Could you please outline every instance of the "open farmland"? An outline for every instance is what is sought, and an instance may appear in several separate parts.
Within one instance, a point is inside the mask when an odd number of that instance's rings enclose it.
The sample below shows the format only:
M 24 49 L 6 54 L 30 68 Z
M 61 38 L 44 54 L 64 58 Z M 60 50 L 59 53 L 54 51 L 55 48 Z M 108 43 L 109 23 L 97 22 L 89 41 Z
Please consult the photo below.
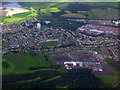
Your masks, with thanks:
M 106 9 L 94 8 L 96 9 L 92 9 L 91 12 L 96 18 L 107 19 L 105 18 L 110 19 L 111 19 L 118 16 L 118 10 L 116 9 L 112 9 L 110 8 Z
M 24 20 L 24 18 L 6 18 L 6 20 L 5 18 L 3 22 L 6 23 L 12 23 L 17 21 Z
M 19 22 L 25 19 L 31 19 L 29 18 L 34 17 L 38 15 L 36 10 L 34 9 L 30 9 L 29 12 L 18 13 L 14 14 L 11 16 L 10 17 L 4 16 L 2 19 L 3 22 L 1 23 L 8 23 Z
M 56 7 L 52 8 L 42 9 L 40 10 L 42 13 L 53 12 L 57 12 L 61 11 L 57 8 Z
M 65 17 L 78 18 L 85 18 L 87 17 L 81 14 L 75 13 L 67 13 L 69 14 L 64 14 L 60 16 Z
M 52 16 L 52 13 L 57 13 L 61 11 L 61 10 L 56 7 L 52 7 L 54 8 L 45 8 L 40 10 L 40 14 L 41 12 L 40 16 L 44 17 L 44 15 L 47 16 Z

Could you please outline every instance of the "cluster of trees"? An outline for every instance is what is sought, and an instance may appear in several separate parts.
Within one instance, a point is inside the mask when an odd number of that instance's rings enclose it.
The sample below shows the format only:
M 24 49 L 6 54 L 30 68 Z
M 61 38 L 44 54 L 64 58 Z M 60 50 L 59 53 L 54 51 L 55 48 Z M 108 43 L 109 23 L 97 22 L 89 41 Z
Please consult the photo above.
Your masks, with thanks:
M 69 71 L 65 73 L 61 73 L 58 71 L 54 70 L 50 71 L 51 70 L 45 71 L 37 71 L 33 73 L 26 74 L 16 75 L 7 75 L 3 76 L 3 88 L 56 88 L 56 86 L 62 87 L 66 86 L 68 88 L 98 88 L 103 86 L 103 85 L 102 81 L 95 76 L 92 72 L 92 70 L 86 69 L 72 69 L 74 70 L 69 70 Z M 40 77 L 42 79 L 33 82 L 29 82 L 17 83 L 16 82 L 24 80 L 32 79 L 36 77 Z M 45 80 L 52 78 L 56 76 L 58 76 L 59 74 L 61 78 L 53 79 L 55 80 L 50 80 L 46 82 L 42 82 Z
M 3 81 L 3 88 L 12 88 L 10 87 L 14 88 L 16 86 L 13 86 L 17 83 L 15 82 L 22 81 L 32 79 L 37 78 L 35 77 L 40 77 L 41 78 L 39 82 L 47 79 L 51 78 L 60 74 L 58 71 L 47 70 L 45 71 L 36 71 L 32 73 L 24 74 L 15 74 L 5 75 L 2 77 Z M 24 85 L 30 84 L 28 83 L 24 83 Z M 16 87 L 20 85 L 18 83 L 18 85 Z M 21 86 L 22 88 L 22 85 Z
M 62 21 L 63 17 L 62 19 L 60 17 L 58 20 L 57 18 L 57 22 L 54 18 L 51 23 L 51 24 L 48 25 L 51 27 L 58 27 L 66 29 L 75 31 L 77 28 L 85 24 L 83 23 L 78 22 L 68 21 L 67 18 L 63 18 L 65 19 L 63 20 Z
M 88 11 L 92 9 L 92 6 L 84 5 L 86 4 L 76 3 L 72 3 L 68 5 L 65 9 L 73 13 L 77 13 L 77 11 Z
M 60 10 L 62 11 L 55 13 L 57 12 L 52 12 L 52 16 L 55 17 L 59 17 L 64 14 L 65 14 L 65 11 L 64 10 Z
M 9 66 L 8 62 L 4 61 L 3 60 L 2 65 L 4 68 L 9 68 Z
M 38 67 L 30 67 L 29 70 L 36 70 L 44 68 L 48 68 L 46 67 L 36 66 Z

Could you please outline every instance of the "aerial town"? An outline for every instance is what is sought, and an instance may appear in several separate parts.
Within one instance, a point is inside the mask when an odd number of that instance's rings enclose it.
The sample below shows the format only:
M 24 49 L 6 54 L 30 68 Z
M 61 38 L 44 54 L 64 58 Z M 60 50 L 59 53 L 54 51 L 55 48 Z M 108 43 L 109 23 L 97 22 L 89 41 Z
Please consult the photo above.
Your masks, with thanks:
M 19 88 L 28 88 L 32 89 L 37 88 L 43 89 L 41 88 L 66 88 L 70 89 L 75 88 L 106 88 L 110 89 L 120 87 L 120 76 L 119 78 L 120 72 L 120 61 L 119 57 L 120 51 L 119 53 L 120 45 L 119 46 L 120 38 L 120 34 L 119 30 L 120 22 L 120 17 L 118 17 L 119 9 L 118 5 L 120 3 L 114 2 L 63 2 L 64 0 L 61 2 L 47 2 L 49 3 L 43 2 L 3 2 L 0 8 L 1 13 L 0 18 L 0 49 L 0 53 L 2 61 L 0 67 L 0 72 L 0 82 L 1 84 L 1 74 L 2 78 L 3 85 L 0 84 L 0 89 Z
M 117 53 L 118 53 L 117 47 L 118 43 L 116 35 L 117 37 L 118 33 L 118 29 L 114 23 L 110 23 L 110 21 L 106 20 L 107 21 L 97 20 L 91 20 L 87 21 L 82 19 L 83 20 L 78 20 L 76 21 L 81 21 L 90 22 L 90 24 L 86 24 L 79 28 L 74 31 L 69 30 L 60 28 L 59 29 L 47 28 L 41 28 L 42 26 L 39 21 L 38 23 L 36 18 L 31 20 L 24 20 L 24 22 L 20 25 L 13 23 L 13 25 L 7 24 L 2 25 L 2 29 L 3 36 L 2 40 L 3 44 L 3 53 L 14 52 L 24 52 L 28 53 L 33 52 L 38 53 L 42 51 L 43 52 L 49 52 L 49 53 L 53 52 L 57 52 L 73 51 L 74 55 L 71 56 L 69 53 L 68 56 L 64 56 L 64 58 L 69 56 L 71 59 L 66 60 L 64 59 L 62 63 L 62 58 L 60 62 L 57 61 L 57 63 L 59 63 L 63 66 L 68 69 L 77 68 L 85 68 L 87 67 L 93 69 L 93 71 L 98 71 L 102 72 L 104 70 L 102 65 L 101 64 L 106 57 L 109 56 L 109 58 L 113 58 L 118 61 L 118 57 Z M 107 54 L 100 54 L 96 51 L 99 50 L 104 52 L 107 52 Z M 114 27 L 110 26 L 102 26 L 102 24 L 109 25 L 114 25 Z M 92 22 L 96 22 L 101 23 L 101 25 L 97 25 Z M 49 42 L 52 42 L 56 45 L 49 45 Z M 74 59 L 73 60 L 73 56 L 75 57 L 75 55 L 77 55 L 78 58 Z M 88 54 L 87 61 L 84 61 L 84 60 Z M 77 54 L 75 54 L 76 52 L 74 52 L 78 50 L 79 52 L 79 54 Z M 93 58 L 88 58 L 93 55 Z M 82 52 L 86 52 L 87 50 L 87 54 Z M 52 57 L 53 57 L 54 60 L 54 54 Z M 47 22 L 50 23 L 50 22 L 51 21 Z M 32 24 L 32 28 L 31 26 Z

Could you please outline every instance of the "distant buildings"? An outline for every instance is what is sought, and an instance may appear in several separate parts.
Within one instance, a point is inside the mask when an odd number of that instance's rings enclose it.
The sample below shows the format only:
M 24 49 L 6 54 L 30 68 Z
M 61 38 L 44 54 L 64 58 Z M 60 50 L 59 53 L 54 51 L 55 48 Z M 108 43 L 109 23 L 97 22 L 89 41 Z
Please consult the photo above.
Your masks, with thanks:
M 41 24 L 39 23 L 37 23 L 37 28 L 40 29 L 41 29 Z
M 80 68 L 89 68 L 94 70 L 95 71 L 103 71 L 102 66 L 101 68 L 101 63 L 99 62 L 95 62 L 91 61 L 89 62 L 77 61 L 73 61 L 69 62 L 67 61 L 63 63 L 65 64 L 64 65 L 66 69 Z
M 12 48 L 19 48 L 19 45 L 17 44 L 13 44 L 9 46 Z
M 45 24 L 48 24 L 52 22 L 50 21 L 45 21 L 44 20 Z
M 47 39 L 46 42 L 55 41 L 60 41 L 57 39 Z
M 117 36 L 118 32 L 118 28 L 105 26 L 97 25 L 96 25 L 87 24 L 77 29 L 77 31 L 85 34 L 91 35 L 95 35 L 95 36 L 103 34 L 110 34 L 108 33 L 116 34 Z
M 120 23 L 120 21 L 113 21 L 113 24 L 114 22 L 117 27 Z

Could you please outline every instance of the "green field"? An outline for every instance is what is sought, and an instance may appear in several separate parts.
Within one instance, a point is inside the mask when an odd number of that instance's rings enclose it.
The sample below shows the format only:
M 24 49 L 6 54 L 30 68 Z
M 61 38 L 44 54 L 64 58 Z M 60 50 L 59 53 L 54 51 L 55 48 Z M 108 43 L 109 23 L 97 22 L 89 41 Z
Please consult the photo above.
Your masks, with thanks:
M 108 85 L 112 86 L 118 82 L 118 77 L 108 76 L 97 76 L 106 84 L 110 84 Z
M 37 78 L 27 80 L 16 82 L 19 83 L 30 82 L 34 82 L 41 79 L 40 77 L 35 77 Z
M 43 45 L 48 46 L 57 46 L 59 43 L 56 41 L 50 41 L 52 42 L 47 42 L 43 43 Z
M 11 23 L 19 21 L 24 19 L 26 18 L 16 18 L 12 17 L 14 18 L 8 18 L 4 19 L 3 23 Z
M 65 17 L 79 18 L 85 18 L 87 17 L 81 14 L 73 13 L 70 14 L 64 14 L 60 16 Z
M 66 17 L 79 18 L 85 18 L 87 17 L 83 15 L 78 13 L 72 13 L 69 11 L 64 11 L 68 13 L 66 14 L 61 15 L 62 17 Z
M 46 16 L 49 17 L 47 16 L 52 16 L 52 13 L 56 13 L 62 11 L 56 7 L 52 7 L 54 8 L 45 8 L 40 10 L 40 14 L 41 12 L 40 16 L 42 17 Z
M 118 82 L 120 78 L 119 76 L 120 74 L 119 64 L 120 62 L 118 62 L 112 59 L 108 58 L 105 60 L 110 66 L 111 66 L 113 71 L 114 71 L 117 76 L 116 77 L 112 76 L 97 76 L 106 84 L 110 84 L 108 85 L 112 86 Z
M 111 19 L 115 17 L 118 17 L 118 10 L 117 9 L 113 9 L 109 8 L 107 9 L 95 8 L 96 9 L 92 9 L 91 12 L 92 13 L 95 18 L 96 16 L 96 20 L 97 18 L 100 19 Z
M 98 55 L 99 54 L 102 54 L 106 56 L 107 56 L 107 53 L 105 51 L 101 51 L 97 50 Z
M 56 76 L 52 78 L 50 78 L 46 80 L 45 80 L 41 82 L 47 82 L 57 79 L 62 77 L 59 75 L 57 76 Z
M 31 54 L 21 53 L 11 53 L 3 55 L 2 64 L 2 71 L 3 79 L 8 83 L 12 85 L 14 85 L 16 83 L 18 85 L 33 83 L 38 83 L 36 82 L 43 83 L 48 83 L 55 80 L 63 78 L 61 77 L 61 73 L 62 74 L 67 72 L 68 70 L 59 66 L 59 68 L 57 65 L 53 60 L 49 54 L 47 53 L 41 54 L 29 53 Z M 31 66 L 32 67 L 37 69 L 34 69 L 30 70 Z M 6 81 L 10 81 L 13 80 L 13 82 L 8 82 Z M 3 63 L 4 61 L 4 65 Z
M 9 17 L 8 15 L 8 17 L 6 16 L 2 17 L 2 22 L 3 24 L 6 23 L 21 22 L 23 22 L 24 19 L 30 19 L 32 17 L 36 17 L 38 15 L 37 12 L 38 14 L 37 10 L 34 9 L 30 9 L 29 12 L 19 13 L 20 14 L 15 14 Z
M 59 12 L 60 10 L 56 7 L 52 8 L 48 8 L 39 10 L 43 13 L 54 12 Z
M 51 28 L 48 26 L 42 25 L 41 29 L 42 28 Z
M 11 54 L 7 54 L 3 56 L 3 61 L 7 62 L 9 65 L 9 67 L 8 68 L 4 67 L 3 68 L 2 73 L 3 71 L 3 75 L 11 74 L 12 73 L 17 74 L 22 73 L 26 73 L 33 72 L 29 69 L 32 67 L 44 67 L 46 68 L 42 68 L 36 70 L 55 70 L 53 69 L 51 69 L 50 66 L 52 65 L 56 65 L 53 61 L 51 57 L 50 58 L 49 54 L 39 54 L 36 56 L 31 56 L 30 54 L 20 53 L 15 53 L 17 54 L 13 53 L 9 53 Z M 37 71 L 35 70 L 33 70 L 33 71 Z

